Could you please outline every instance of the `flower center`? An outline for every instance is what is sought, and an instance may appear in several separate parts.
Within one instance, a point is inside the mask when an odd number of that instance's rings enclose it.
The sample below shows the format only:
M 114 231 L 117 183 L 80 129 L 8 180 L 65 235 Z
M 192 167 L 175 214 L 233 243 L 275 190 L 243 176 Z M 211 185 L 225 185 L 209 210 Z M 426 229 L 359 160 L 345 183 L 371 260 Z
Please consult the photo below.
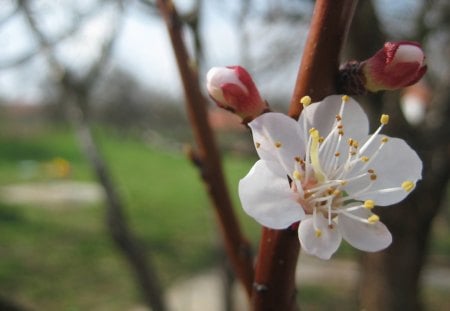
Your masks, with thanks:
M 304 119 L 303 129 L 309 133 L 304 159 L 295 158 L 295 169 L 292 175 L 293 179 L 291 186 L 297 196 L 297 201 L 308 215 L 322 214 L 328 221 L 329 226 L 333 226 L 333 219 L 340 214 L 344 214 L 359 221 L 370 224 L 378 223 L 379 217 L 372 213 L 355 213 L 358 209 L 371 210 L 375 204 L 373 200 L 362 201 L 355 198 L 362 194 L 366 194 L 396 191 L 411 191 L 415 184 L 408 180 L 398 187 L 380 190 L 372 190 L 377 180 L 377 175 L 374 169 L 370 168 L 371 162 L 377 157 L 381 150 L 388 141 L 387 137 L 377 139 L 381 130 L 389 121 L 389 115 L 382 115 L 380 119 L 380 126 L 367 140 L 361 147 L 356 139 L 350 138 L 346 141 L 344 137 L 344 113 L 346 104 L 349 100 L 349 96 L 343 96 L 340 108 L 331 130 L 325 138 L 320 136 L 319 130 L 309 127 L 307 116 Z M 345 190 L 348 183 L 352 183 L 353 190 L 350 196 Z M 306 107 L 310 102 L 302 99 L 301 103 Z M 308 109 L 304 109 L 303 113 L 308 113 Z M 378 144 L 375 149 L 372 144 Z M 346 159 L 342 157 L 347 153 Z

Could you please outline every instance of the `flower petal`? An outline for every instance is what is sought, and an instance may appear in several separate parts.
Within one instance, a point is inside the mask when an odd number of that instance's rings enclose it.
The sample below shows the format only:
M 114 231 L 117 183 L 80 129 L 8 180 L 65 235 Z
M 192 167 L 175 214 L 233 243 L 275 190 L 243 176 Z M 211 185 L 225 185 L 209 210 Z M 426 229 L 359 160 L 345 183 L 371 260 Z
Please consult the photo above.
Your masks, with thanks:
M 254 142 L 259 156 L 262 160 L 278 162 L 284 169 L 285 174 L 291 176 L 295 166 L 295 158 L 299 157 L 303 158 L 305 153 L 305 144 L 300 133 L 300 128 L 295 120 L 281 113 L 265 113 L 248 124 L 252 130 Z
M 306 131 L 313 127 L 319 131 L 320 135 L 326 137 L 336 124 L 336 117 L 339 113 L 341 108 L 342 99 L 342 95 L 330 95 L 320 102 L 311 104 L 304 109 L 299 119 L 300 126 L 303 130 L 305 120 L 307 122 Z M 365 137 L 369 132 L 369 123 L 366 114 L 357 102 L 352 98 L 350 96 L 345 104 L 342 119 L 343 129 L 346 137 L 359 140 Z M 307 135 L 308 131 L 304 134 Z
M 285 229 L 293 223 L 302 219 L 305 215 L 301 206 L 296 200 L 296 194 L 291 190 L 288 179 L 285 175 L 281 176 L 274 173 L 276 171 L 282 171 L 282 169 L 277 163 L 258 160 L 247 175 L 239 182 L 239 194 L 243 208 L 246 212 L 264 226 L 275 229 Z
M 402 183 L 406 181 L 411 181 L 414 186 L 416 182 L 421 179 L 422 163 L 416 152 L 403 140 L 398 138 L 394 138 L 378 135 L 373 142 L 367 149 L 364 154 L 371 158 L 380 145 L 382 138 L 387 138 L 387 142 L 383 145 L 381 150 L 375 158 L 369 162 L 367 169 L 373 169 L 376 175 L 376 179 L 371 187 L 367 192 L 358 194 L 354 198 L 358 200 L 365 200 L 369 199 L 374 200 L 376 205 L 384 206 L 393 204 L 402 200 L 410 193 L 412 189 L 405 190 L 401 188 Z M 366 183 L 362 182 L 358 185 L 349 185 L 345 190 L 351 195 L 363 187 Z M 383 189 L 392 189 L 397 187 L 398 191 L 383 191 Z
M 327 220 L 320 214 L 307 218 L 301 221 L 299 226 L 298 233 L 302 249 L 307 253 L 318 257 L 322 259 L 329 259 L 338 248 L 342 239 L 340 232 L 336 228 L 336 223 L 331 229 Z M 317 234 L 316 229 L 320 230 L 320 234 Z
M 359 221 L 349 217 L 344 214 L 340 214 L 338 220 L 338 228 L 345 240 L 354 247 L 362 251 L 373 252 L 384 249 L 390 245 L 392 241 L 392 235 L 384 224 L 379 221 L 373 224 L 370 224 Z M 366 210 L 358 210 L 351 213 L 359 217 L 367 218 L 372 214 Z

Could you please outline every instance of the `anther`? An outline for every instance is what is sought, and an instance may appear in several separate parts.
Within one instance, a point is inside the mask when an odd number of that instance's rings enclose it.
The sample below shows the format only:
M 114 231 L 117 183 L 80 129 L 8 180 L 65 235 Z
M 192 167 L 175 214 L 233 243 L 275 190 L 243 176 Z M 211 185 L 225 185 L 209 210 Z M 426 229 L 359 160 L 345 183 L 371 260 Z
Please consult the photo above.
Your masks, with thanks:
M 389 120 L 389 115 L 385 114 L 382 114 L 380 118 L 380 123 L 384 125 L 388 124 Z
M 342 97 L 342 101 L 345 102 L 347 102 L 349 100 L 349 96 L 347 95 L 343 95 Z
M 275 147 L 277 148 L 281 148 L 282 147 L 282 143 L 280 142 L 275 142 Z
M 401 186 L 406 192 L 410 192 L 414 187 L 414 183 L 411 181 L 404 181 Z
M 300 103 L 304 105 L 302 106 L 307 106 L 311 104 L 311 97 L 309 96 L 304 96 L 300 99 Z
M 340 152 L 336 152 L 335 155 L 335 157 L 339 157 L 340 156 Z
M 363 207 L 367 209 L 371 209 L 374 208 L 375 204 L 373 200 L 368 200 L 364 201 Z
M 369 161 L 369 157 L 365 156 L 362 156 L 360 159 L 361 161 L 366 163 L 367 162 Z
M 342 116 L 338 115 L 336 115 L 336 119 L 337 121 L 341 121 L 342 120 Z
M 321 237 L 322 233 L 322 231 L 318 229 L 316 229 L 315 232 L 316 237 L 319 238 Z
M 387 137 L 383 137 L 381 140 L 382 143 L 387 143 L 389 139 Z
M 257 141 L 255 145 L 256 147 L 257 148 L 258 148 L 262 145 L 258 142 Z
M 300 172 L 296 170 L 293 172 L 293 178 L 297 180 L 301 180 L 301 176 L 302 177 Z
M 379 220 L 379 216 L 378 216 L 374 214 L 372 215 L 369 217 L 368 216 L 367 222 L 368 220 L 369 224 L 373 224 L 377 223 L 380 219 Z
M 370 180 L 375 181 L 377 179 L 377 175 L 375 174 L 371 174 L 370 176 Z

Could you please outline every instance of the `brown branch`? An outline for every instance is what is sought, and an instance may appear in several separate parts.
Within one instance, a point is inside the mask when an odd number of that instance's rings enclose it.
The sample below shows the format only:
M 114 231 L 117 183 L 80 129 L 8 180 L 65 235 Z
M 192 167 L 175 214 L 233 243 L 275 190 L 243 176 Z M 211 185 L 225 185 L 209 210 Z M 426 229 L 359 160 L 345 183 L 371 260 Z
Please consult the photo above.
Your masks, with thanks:
M 316 101 L 336 92 L 336 81 L 339 63 L 339 56 L 349 28 L 357 2 L 357 0 L 345 0 L 341 1 L 327 0 L 318 0 L 316 3 L 309 34 L 305 47 L 290 107 L 289 115 L 297 119 L 303 106 L 298 103 L 302 96 L 309 95 Z M 289 229 L 281 231 L 263 228 L 255 274 L 255 284 L 252 296 L 252 302 L 253 310 L 297 310 L 295 280 L 294 276 L 299 252 L 299 244 L 297 234 L 294 230 Z
M 345 42 L 357 2 L 357 0 L 344 0 L 340 1 L 326 0 L 321 0 L 316 2 L 309 34 L 306 42 L 298 75 L 291 102 L 289 113 L 292 117 L 297 118 L 301 112 L 302 106 L 298 103 L 302 96 L 309 95 L 315 101 L 320 100 L 326 96 L 336 92 L 336 81 L 338 73 L 340 53 Z
M 198 149 L 196 156 L 206 188 L 214 205 L 217 218 L 219 222 L 227 253 L 234 271 L 250 296 L 253 279 L 252 259 L 250 245 L 243 236 L 237 219 L 234 213 L 231 200 L 227 189 L 221 166 L 220 158 L 210 125 L 207 119 L 206 101 L 201 92 L 196 71 L 190 66 L 191 62 L 182 38 L 182 24 L 172 1 L 158 0 L 158 5 L 167 26 L 183 84 L 188 114 L 193 130 Z

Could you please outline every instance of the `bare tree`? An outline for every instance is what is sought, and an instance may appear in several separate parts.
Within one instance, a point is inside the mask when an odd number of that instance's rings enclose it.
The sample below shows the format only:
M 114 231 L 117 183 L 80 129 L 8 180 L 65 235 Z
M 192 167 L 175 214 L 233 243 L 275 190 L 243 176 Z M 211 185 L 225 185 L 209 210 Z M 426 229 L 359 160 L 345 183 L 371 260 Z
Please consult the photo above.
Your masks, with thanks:
M 55 78 L 60 90 L 60 99 L 67 113 L 68 118 L 76 133 L 81 147 L 106 195 L 106 220 L 112 239 L 129 263 L 143 295 L 145 302 L 154 310 L 166 310 L 161 287 L 155 270 L 149 256 L 149 250 L 144 251 L 137 242 L 127 223 L 125 215 L 125 207 L 115 185 L 108 168 L 95 142 L 89 123 L 89 113 L 92 93 L 97 81 L 101 75 L 111 55 L 115 40 L 120 30 L 124 14 L 122 0 L 114 1 L 117 14 L 111 31 L 104 41 L 98 58 L 84 74 L 75 73 L 68 65 L 63 63 L 56 55 L 55 46 L 64 38 L 70 37 L 79 27 L 83 19 L 79 16 L 75 19 L 76 21 L 70 29 L 59 36 L 55 39 L 51 39 L 39 25 L 38 13 L 33 10 L 32 1 L 20 0 L 16 12 L 20 12 L 24 15 L 28 25 L 38 44 L 38 48 L 13 61 L 8 62 L 8 66 L 20 64 L 39 54 L 44 56 Z M 97 10 L 110 3 L 104 1 L 97 1 Z

